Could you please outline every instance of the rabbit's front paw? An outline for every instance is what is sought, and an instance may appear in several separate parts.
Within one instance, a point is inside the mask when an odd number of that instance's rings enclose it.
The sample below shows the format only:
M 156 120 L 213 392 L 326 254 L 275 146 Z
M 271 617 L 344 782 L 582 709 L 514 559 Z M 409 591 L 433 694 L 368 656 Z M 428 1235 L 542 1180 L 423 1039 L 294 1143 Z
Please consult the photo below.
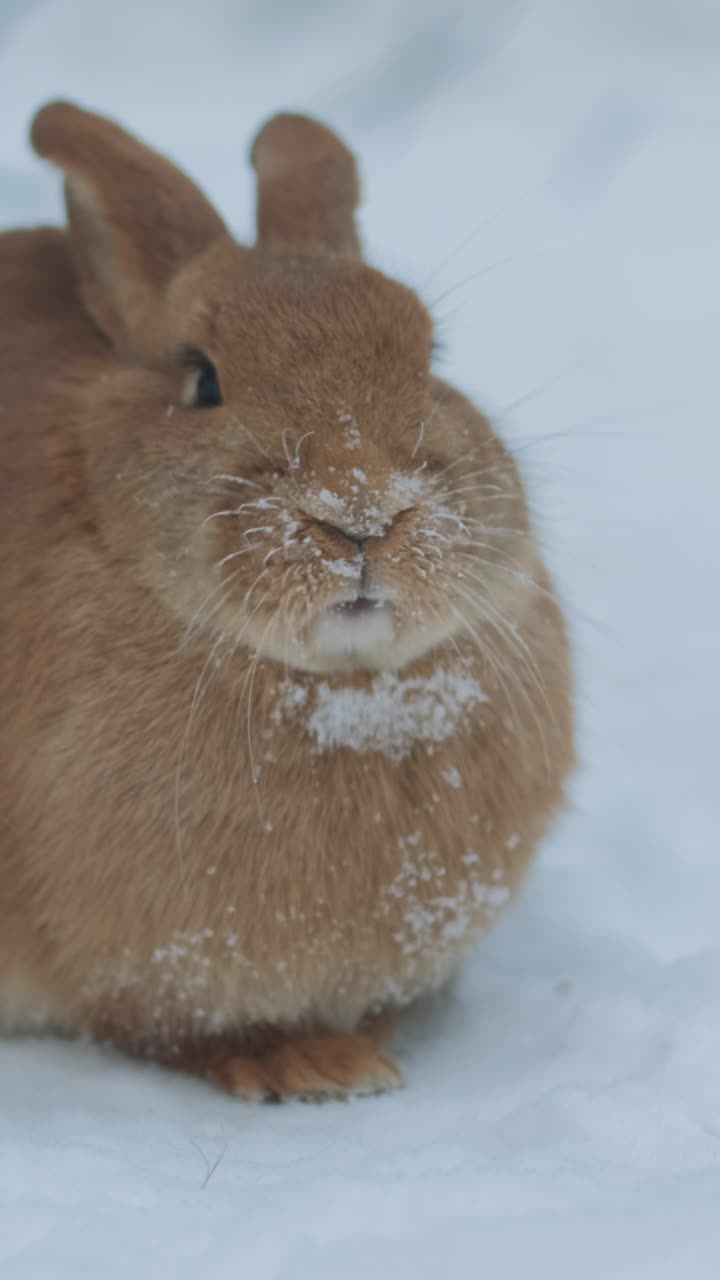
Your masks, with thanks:
M 264 1052 L 228 1045 L 225 1053 L 221 1045 L 214 1044 L 204 1065 L 200 1053 L 193 1063 L 193 1069 L 233 1095 L 252 1100 L 280 1100 L 288 1098 L 316 1101 L 382 1093 L 399 1087 L 402 1083 L 401 1073 L 391 1058 L 379 1050 L 369 1037 L 361 1034 L 341 1032 L 290 1035 Z

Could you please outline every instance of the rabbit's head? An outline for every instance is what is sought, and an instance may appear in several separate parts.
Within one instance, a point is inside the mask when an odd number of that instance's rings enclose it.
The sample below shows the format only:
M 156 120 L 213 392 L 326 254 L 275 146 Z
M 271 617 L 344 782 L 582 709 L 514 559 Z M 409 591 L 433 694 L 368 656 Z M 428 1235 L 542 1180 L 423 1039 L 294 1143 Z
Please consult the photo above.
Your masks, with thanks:
M 431 373 L 432 321 L 416 294 L 363 263 L 353 218 L 359 192 L 355 164 L 346 147 L 323 126 L 301 116 L 277 115 L 259 133 L 251 153 L 258 180 L 258 240 L 251 250 L 237 244 L 200 191 L 174 167 L 110 122 L 59 102 L 38 113 L 32 130 L 35 148 L 64 169 L 72 251 L 83 305 L 108 343 L 102 358 L 88 356 L 82 372 L 82 446 L 87 490 L 108 556 L 108 572 L 134 574 L 177 615 L 186 634 L 235 640 L 240 647 L 311 671 L 398 668 L 433 648 L 511 616 L 535 562 L 522 488 L 513 463 L 482 414 Z

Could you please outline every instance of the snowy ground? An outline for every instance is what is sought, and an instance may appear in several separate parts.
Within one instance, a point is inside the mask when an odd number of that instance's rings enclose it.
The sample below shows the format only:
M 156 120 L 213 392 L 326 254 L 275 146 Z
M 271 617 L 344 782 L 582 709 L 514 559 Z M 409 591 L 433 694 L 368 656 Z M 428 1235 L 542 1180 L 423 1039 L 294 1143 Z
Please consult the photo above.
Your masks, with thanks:
M 69 96 L 115 114 L 182 162 L 207 188 L 241 236 L 249 231 L 253 195 L 244 155 L 249 136 L 263 116 L 284 105 L 325 116 L 347 135 L 362 157 L 366 186 L 364 230 L 371 260 L 416 285 L 434 305 L 446 350 L 442 369 L 494 412 L 524 465 L 553 565 L 573 618 L 579 676 L 583 767 L 575 782 L 572 809 L 548 843 L 524 898 L 476 957 L 451 997 L 409 1018 L 398 1040 L 409 1088 L 401 1095 L 350 1104 L 275 1109 L 236 1105 L 204 1087 L 73 1044 L 27 1040 L 0 1044 L 0 1274 L 14 1280 L 134 1277 L 363 1280 L 367 1277 L 526 1280 L 559 1275 L 594 1280 L 704 1280 L 720 1273 L 720 800 L 719 753 L 720 394 L 716 372 L 720 321 L 720 10 L 715 0 L 364 0 L 361 6 L 334 0 L 0 0 L 0 225 L 60 217 L 58 183 L 27 152 L 24 133 L 33 108 L 53 95 Z

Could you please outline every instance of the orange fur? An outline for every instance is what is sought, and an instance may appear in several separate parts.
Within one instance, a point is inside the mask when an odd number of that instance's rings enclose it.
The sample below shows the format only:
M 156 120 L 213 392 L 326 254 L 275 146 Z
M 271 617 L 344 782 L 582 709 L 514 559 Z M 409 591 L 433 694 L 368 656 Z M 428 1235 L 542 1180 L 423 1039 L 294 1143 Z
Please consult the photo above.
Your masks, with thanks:
M 277 117 L 255 143 L 260 237 L 252 251 L 234 244 L 206 200 L 175 168 L 107 121 L 58 103 L 35 118 L 34 145 L 66 171 L 70 230 L 17 231 L 0 237 L 3 326 L 0 332 L 0 587 L 3 615 L 0 631 L 0 1008 L 36 1016 L 199 1073 L 242 1095 L 323 1095 L 390 1087 L 400 1077 L 358 1027 L 371 1011 L 389 1010 L 440 984 L 517 888 L 558 805 L 573 756 L 569 664 L 564 622 L 534 540 L 517 468 L 481 413 L 430 373 L 431 320 L 415 295 L 362 263 L 352 218 L 358 187 L 351 155 L 324 127 L 299 117 Z M 193 406 L 199 354 L 217 369 L 224 403 L 205 409 Z

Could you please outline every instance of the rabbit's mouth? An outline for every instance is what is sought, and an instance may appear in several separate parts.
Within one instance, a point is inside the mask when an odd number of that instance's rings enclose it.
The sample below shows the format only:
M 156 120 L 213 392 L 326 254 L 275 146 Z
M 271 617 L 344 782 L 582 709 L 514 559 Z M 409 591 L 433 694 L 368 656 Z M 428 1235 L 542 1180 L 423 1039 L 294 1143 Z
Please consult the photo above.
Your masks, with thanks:
M 330 607 L 330 614 L 340 618 L 355 618 L 372 611 L 386 607 L 387 602 L 382 599 L 374 598 L 361 594 L 355 598 Z

